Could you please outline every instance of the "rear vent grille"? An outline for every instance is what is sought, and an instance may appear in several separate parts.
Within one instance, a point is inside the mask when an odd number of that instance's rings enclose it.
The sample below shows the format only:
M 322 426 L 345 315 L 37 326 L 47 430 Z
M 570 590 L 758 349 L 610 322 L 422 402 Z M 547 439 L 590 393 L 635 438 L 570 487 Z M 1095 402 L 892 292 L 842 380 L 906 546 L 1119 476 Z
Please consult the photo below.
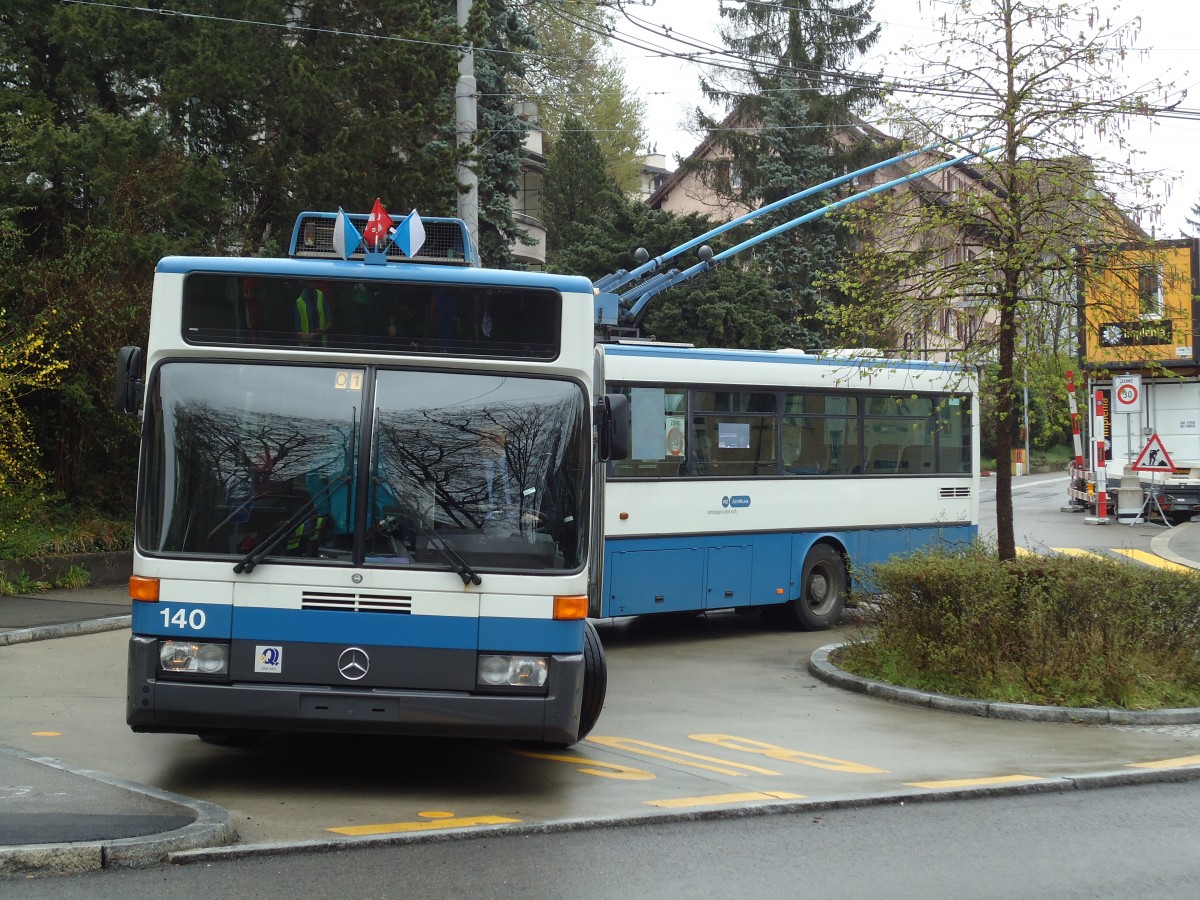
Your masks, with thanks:
M 939 497 L 945 499 L 970 498 L 970 487 L 944 487 L 939 489 Z
M 412 599 L 408 596 L 392 596 L 386 595 L 332 592 L 305 591 L 302 595 L 302 610 L 334 610 L 338 611 L 387 613 L 407 615 L 411 613 Z

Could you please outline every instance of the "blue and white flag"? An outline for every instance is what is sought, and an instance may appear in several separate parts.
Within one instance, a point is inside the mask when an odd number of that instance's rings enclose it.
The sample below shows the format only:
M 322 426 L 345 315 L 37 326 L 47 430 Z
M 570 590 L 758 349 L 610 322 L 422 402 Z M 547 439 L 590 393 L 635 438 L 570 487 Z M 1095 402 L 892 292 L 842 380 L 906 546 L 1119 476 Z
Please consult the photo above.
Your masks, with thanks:
M 358 231 L 343 210 L 339 207 L 333 234 L 333 249 L 344 259 L 349 259 L 350 255 L 356 251 L 362 239 Z
M 391 238 L 407 257 L 412 258 L 418 253 L 425 241 L 425 231 L 420 217 L 415 209 L 396 227 Z

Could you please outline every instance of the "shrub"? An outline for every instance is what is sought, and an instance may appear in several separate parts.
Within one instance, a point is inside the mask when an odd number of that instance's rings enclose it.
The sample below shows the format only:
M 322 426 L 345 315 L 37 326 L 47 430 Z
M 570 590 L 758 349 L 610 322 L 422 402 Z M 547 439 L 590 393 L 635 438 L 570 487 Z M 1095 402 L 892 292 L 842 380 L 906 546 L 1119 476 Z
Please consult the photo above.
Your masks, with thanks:
M 871 633 L 860 634 L 838 657 L 839 665 L 856 674 L 916 688 L 981 699 L 1085 707 L 1153 708 L 1200 705 L 1200 574 L 1172 572 L 1096 558 L 1026 556 L 1002 563 L 992 548 L 979 545 L 956 551 L 933 551 L 891 560 L 858 574 L 855 600 L 870 613 Z
M 133 541 L 133 527 L 131 521 L 113 518 L 64 504 L 61 497 L 46 497 L 36 490 L 27 490 L 15 495 L 7 496 L 0 494 L 0 559 L 22 559 L 79 553 L 131 550 Z

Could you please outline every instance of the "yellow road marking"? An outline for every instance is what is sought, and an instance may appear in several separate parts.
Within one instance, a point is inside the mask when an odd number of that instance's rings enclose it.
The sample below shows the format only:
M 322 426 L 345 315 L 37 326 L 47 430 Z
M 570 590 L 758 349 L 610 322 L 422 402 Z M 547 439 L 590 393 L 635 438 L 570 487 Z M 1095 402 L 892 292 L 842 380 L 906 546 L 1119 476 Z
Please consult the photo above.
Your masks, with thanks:
M 1017 556 L 1033 556 L 1037 555 L 1036 552 L 1023 547 L 1017 546 L 1015 549 Z
M 1151 566 L 1171 571 L 1190 572 L 1196 572 L 1192 568 L 1175 563 L 1148 552 L 1136 549 L 1124 549 L 1112 548 L 1112 552 Z
M 1139 763 L 1127 764 L 1127 767 L 1145 768 L 1152 769 L 1200 765 L 1200 755 L 1196 756 L 1183 757 Z
M 1074 557 L 1079 557 L 1097 559 L 1104 559 L 1103 555 L 1095 552 L 1078 548 L 1052 548 L 1053 552 L 1063 555 Z
M 56 731 L 39 731 L 31 733 L 32 736 L 46 737 L 57 736 L 61 736 L 61 733 Z
M 729 776 L 743 776 L 748 772 L 767 775 L 779 775 L 779 772 L 755 766 L 729 761 L 629 738 L 598 736 L 590 736 L 586 741 L 617 749 L 621 749 L 658 759 Z
M 742 751 L 747 753 L 763 755 L 771 759 L 835 771 L 859 774 L 888 774 L 887 770 L 866 765 L 777 746 L 772 744 L 725 734 L 691 734 L 690 738 L 697 741 L 711 743 L 724 748 Z
M 1014 775 L 961 779 L 956 779 L 909 783 L 905 786 L 919 787 L 933 789 L 981 786 L 1003 784 L 1032 782 L 1044 780 L 1042 777 L 1022 775 Z
M 349 836 L 377 835 L 483 825 L 510 824 L 518 823 L 522 820 L 496 816 L 477 816 L 473 817 L 449 818 L 440 817 L 431 821 L 407 822 L 371 825 L 335 827 L 325 830 Z
M 619 780 L 653 780 L 656 776 L 650 772 L 632 767 L 600 761 L 583 757 L 546 753 L 508 748 L 512 753 L 531 758 L 562 762 L 570 764 L 581 764 L 579 771 L 586 774 Z
M 806 795 L 802 795 L 785 792 L 739 792 L 696 797 L 645 801 L 644 804 L 664 808 L 682 808 L 733 803 L 751 802 L 775 799 L 804 799 Z

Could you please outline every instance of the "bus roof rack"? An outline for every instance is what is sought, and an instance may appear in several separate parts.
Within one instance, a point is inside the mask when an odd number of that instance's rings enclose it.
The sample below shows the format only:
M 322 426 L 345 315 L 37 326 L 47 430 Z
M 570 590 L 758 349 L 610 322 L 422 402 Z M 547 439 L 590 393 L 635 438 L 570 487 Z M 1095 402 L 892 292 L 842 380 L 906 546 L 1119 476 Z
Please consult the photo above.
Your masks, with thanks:
M 387 263 L 431 263 L 464 266 L 479 266 L 480 262 L 470 239 L 466 223 L 459 218 L 419 216 L 425 232 L 425 241 L 413 258 L 409 258 L 393 243 L 388 243 L 385 250 Z M 343 259 L 334 246 L 334 230 L 338 213 L 307 211 L 297 217 L 288 254 L 293 258 Z M 365 229 L 370 215 L 363 213 L 346 213 L 347 217 L 360 233 Z M 366 245 L 361 246 L 349 255 L 349 259 L 363 261 L 366 257 Z

